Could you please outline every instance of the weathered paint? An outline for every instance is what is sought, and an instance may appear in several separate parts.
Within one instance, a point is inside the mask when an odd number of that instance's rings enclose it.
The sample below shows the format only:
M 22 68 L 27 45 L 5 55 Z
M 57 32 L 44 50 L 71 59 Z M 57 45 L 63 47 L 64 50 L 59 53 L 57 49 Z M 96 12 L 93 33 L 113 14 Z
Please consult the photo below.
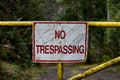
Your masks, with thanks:
M 84 72 L 84 73 L 76 75 L 68 79 L 69 80 L 79 80 L 93 74 L 97 72 L 106 68 L 119 62 L 120 62 L 120 56 L 118 57 L 113 59 L 100 65 L 93 68 L 89 70 Z
M 33 21 L 0 21 L 0 26 L 33 26 L 31 25 L 35 22 Z M 107 28 L 112 27 L 120 27 L 120 22 L 103 22 L 91 21 L 86 22 L 88 23 L 88 26 L 101 27 L 109 27 Z M 57 22 L 59 22 L 58 20 Z M 78 22 L 79 22 L 79 21 L 78 20 Z
M 44 63 L 47 62 L 47 63 L 60 62 L 68 63 L 75 62 L 79 62 L 84 61 L 86 60 L 87 50 L 87 43 L 88 37 L 87 39 L 88 34 L 87 23 L 75 22 L 36 22 L 34 28 L 33 32 L 34 30 L 33 36 L 34 34 L 33 41 L 34 46 L 33 55 L 34 53 L 33 61 L 36 62 Z
M 58 80 L 63 80 L 63 63 L 58 63 Z
M 91 26 L 96 27 L 103 27 L 107 28 L 114 27 L 120 27 L 120 22 L 94 22 L 90 21 L 92 22 L 88 22 L 88 26 L 91 27 Z
M 10 27 L 17 26 L 15 27 L 20 26 L 32 26 L 34 22 L 32 21 L 0 21 L 0 28 L 1 26 L 5 27 L 10 26 L 8 27 L 12 26 Z

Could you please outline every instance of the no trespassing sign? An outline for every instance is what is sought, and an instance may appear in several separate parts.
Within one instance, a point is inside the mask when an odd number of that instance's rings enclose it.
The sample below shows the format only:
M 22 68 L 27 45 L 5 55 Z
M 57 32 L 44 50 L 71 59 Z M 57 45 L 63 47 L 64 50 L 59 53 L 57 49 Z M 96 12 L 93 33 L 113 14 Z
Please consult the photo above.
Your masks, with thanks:
M 86 60 L 87 53 L 88 37 L 88 30 L 87 23 L 85 22 L 51 22 L 47 21 L 45 22 L 34 22 L 33 31 L 33 39 L 32 37 L 33 43 L 33 53 L 32 58 L 33 56 L 33 62 L 44 63 L 55 63 L 60 62 L 65 63 L 78 62 L 82 62 Z

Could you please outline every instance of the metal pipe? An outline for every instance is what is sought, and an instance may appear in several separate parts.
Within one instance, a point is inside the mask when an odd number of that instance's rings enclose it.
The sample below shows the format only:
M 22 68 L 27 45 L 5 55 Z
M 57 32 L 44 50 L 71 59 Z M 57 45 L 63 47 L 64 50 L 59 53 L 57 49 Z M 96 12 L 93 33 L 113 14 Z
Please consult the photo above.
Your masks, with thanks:
M 32 21 L 0 21 L 0 27 L 3 26 L 1 27 L 12 26 L 32 26 L 34 22 Z
M 93 22 L 88 22 L 88 26 L 91 27 L 104 27 L 108 28 L 113 27 L 120 27 L 120 22 L 95 22 L 91 21 Z
M 108 67 L 113 65 L 114 64 L 118 63 L 119 61 L 120 63 L 120 56 L 118 57 L 113 59 L 100 65 L 93 68 L 84 72 L 84 73 L 76 75 L 68 79 L 69 80 L 79 80 L 86 77 L 95 73 Z

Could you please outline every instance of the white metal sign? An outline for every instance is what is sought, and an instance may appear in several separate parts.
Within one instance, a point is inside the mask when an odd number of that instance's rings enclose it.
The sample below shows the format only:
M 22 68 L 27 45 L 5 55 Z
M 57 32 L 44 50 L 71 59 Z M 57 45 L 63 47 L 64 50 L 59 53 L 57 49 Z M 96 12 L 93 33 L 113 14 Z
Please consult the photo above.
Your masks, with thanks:
M 88 33 L 87 23 L 83 22 L 34 22 L 33 33 L 33 60 L 34 62 L 45 63 L 45 62 L 47 63 L 64 62 L 62 63 L 71 62 L 78 62 L 85 61 L 87 53 L 87 49 Z

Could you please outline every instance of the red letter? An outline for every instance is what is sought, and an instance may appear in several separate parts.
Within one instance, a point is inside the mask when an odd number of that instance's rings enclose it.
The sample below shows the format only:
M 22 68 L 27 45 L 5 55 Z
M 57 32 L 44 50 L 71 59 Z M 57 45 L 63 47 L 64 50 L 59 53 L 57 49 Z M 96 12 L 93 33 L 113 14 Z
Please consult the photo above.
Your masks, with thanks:
M 54 48 L 54 46 L 52 45 L 50 45 L 50 54 L 54 54 L 55 53 Z
M 37 53 L 39 53 L 39 45 L 36 45 L 37 49 Z
M 64 52 L 62 53 L 67 54 L 67 45 L 65 45 L 63 46 Z
M 44 45 L 40 45 L 40 53 L 43 53 L 44 55 Z
M 63 30 L 61 30 L 61 39 L 64 39 L 66 35 L 65 31 Z
M 72 52 L 72 46 L 70 44 L 68 47 L 68 53 L 71 54 Z
M 49 45 L 46 45 L 44 51 L 45 49 L 45 54 L 49 54 Z
M 55 47 L 55 55 L 56 53 L 57 52 L 59 51 L 58 45 L 55 45 L 54 49 Z
M 80 45 L 80 52 L 81 54 L 84 53 L 84 46 L 82 45 Z
M 58 38 L 59 39 L 61 35 L 60 32 L 61 31 L 56 31 L 55 29 L 55 39 Z

